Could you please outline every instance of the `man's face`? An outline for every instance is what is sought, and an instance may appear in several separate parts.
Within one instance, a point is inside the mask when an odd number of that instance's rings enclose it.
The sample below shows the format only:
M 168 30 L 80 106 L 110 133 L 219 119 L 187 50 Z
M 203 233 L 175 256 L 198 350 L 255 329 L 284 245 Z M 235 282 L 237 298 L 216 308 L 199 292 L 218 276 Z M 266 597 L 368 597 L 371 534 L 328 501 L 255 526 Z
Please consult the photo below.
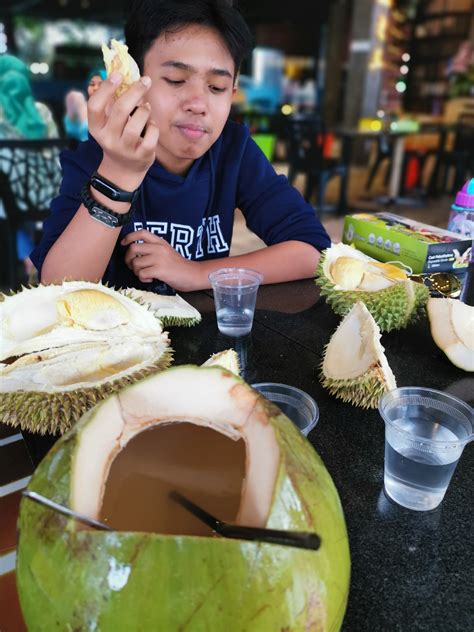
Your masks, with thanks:
M 169 172 L 184 175 L 195 159 L 203 155 L 218 138 L 228 118 L 232 100 L 235 69 L 234 62 L 223 40 L 216 31 L 208 27 L 191 25 L 171 34 L 165 34 L 156 39 L 144 58 L 144 75 L 151 77 L 152 85 L 146 97 L 151 106 L 151 117 L 159 127 L 160 134 L 156 152 L 157 159 Z

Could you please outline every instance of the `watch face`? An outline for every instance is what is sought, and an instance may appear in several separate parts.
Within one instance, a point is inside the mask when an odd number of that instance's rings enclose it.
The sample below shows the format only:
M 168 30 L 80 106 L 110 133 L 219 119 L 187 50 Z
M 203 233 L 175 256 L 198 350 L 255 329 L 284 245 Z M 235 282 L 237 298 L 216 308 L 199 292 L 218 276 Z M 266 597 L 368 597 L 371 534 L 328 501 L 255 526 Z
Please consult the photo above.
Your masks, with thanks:
M 91 186 L 102 193 L 108 198 L 116 201 L 133 202 L 135 199 L 138 191 L 130 192 L 124 191 L 119 187 L 97 175 L 92 175 L 90 182 Z
M 121 196 L 115 189 L 110 186 L 105 182 L 96 178 L 91 178 L 91 185 L 99 191 L 111 199 L 116 200 Z

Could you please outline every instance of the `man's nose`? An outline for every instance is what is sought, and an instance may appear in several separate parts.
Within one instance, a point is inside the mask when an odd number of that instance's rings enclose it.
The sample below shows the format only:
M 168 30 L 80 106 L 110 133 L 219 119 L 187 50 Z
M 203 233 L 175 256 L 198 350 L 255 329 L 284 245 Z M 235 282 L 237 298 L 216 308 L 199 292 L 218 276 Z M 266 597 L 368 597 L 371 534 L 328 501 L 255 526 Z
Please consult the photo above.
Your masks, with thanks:
M 202 115 L 207 113 L 208 101 L 206 93 L 204 88 L 200 86 L 196 85 L 191 85 L 183 103 L 184 109 L 189 112 Z

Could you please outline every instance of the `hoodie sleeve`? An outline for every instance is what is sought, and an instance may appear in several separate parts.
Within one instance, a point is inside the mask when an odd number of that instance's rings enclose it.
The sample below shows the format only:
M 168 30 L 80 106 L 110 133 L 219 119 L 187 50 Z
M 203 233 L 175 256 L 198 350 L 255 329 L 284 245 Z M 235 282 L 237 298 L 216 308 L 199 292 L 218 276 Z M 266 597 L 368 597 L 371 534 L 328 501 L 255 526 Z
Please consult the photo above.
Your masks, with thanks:
M 268 245 L 294 240 L 311 243 L 319 252 L 330 246 L 330 238 L 312 208 L 295 188 L 291 186 L 285 176 L 276 174 L 272 166 L 255 142 L 249 137 L 244 148 L 237 187 L 237 204 L 245 216 L 247 225 L 255 233 Z
M 41 278 L 41 268 L 50 249 L 65 229 L 74 216 L 81 204 L 81 190 L 84 184 L 97 168 L 101 160 L 101 150 L 95 141 L 90 140 L 85 143 L 81 143 L 76 151 L 65 150 L 61 154 L 60 159 L 63 176 L 58 196 L 51 202 L 50 214 L 43 224 L 43 231 L 41 240 L 30 256 Z

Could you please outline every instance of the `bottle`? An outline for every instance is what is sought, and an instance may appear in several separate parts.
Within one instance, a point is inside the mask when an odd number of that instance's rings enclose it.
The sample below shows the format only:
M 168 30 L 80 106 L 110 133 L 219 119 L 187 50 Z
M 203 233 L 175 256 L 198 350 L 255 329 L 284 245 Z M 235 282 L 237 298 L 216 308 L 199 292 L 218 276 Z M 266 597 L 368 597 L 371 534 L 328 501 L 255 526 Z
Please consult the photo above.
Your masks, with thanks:
M 456 195 L 455 202 L 452 206 L 448 226 L 448 230 L 461 234 L 469 238 L 474 238 L 474 177 L 471 180 L 467 181 L 463 187 Z M 464 256 L 469 256 L 469 263 L 467 271 L 463 279 L 460 300 L 469 305 L 474 306 L 474 256 L 472 244 L 468 255 L 464 252 Z

